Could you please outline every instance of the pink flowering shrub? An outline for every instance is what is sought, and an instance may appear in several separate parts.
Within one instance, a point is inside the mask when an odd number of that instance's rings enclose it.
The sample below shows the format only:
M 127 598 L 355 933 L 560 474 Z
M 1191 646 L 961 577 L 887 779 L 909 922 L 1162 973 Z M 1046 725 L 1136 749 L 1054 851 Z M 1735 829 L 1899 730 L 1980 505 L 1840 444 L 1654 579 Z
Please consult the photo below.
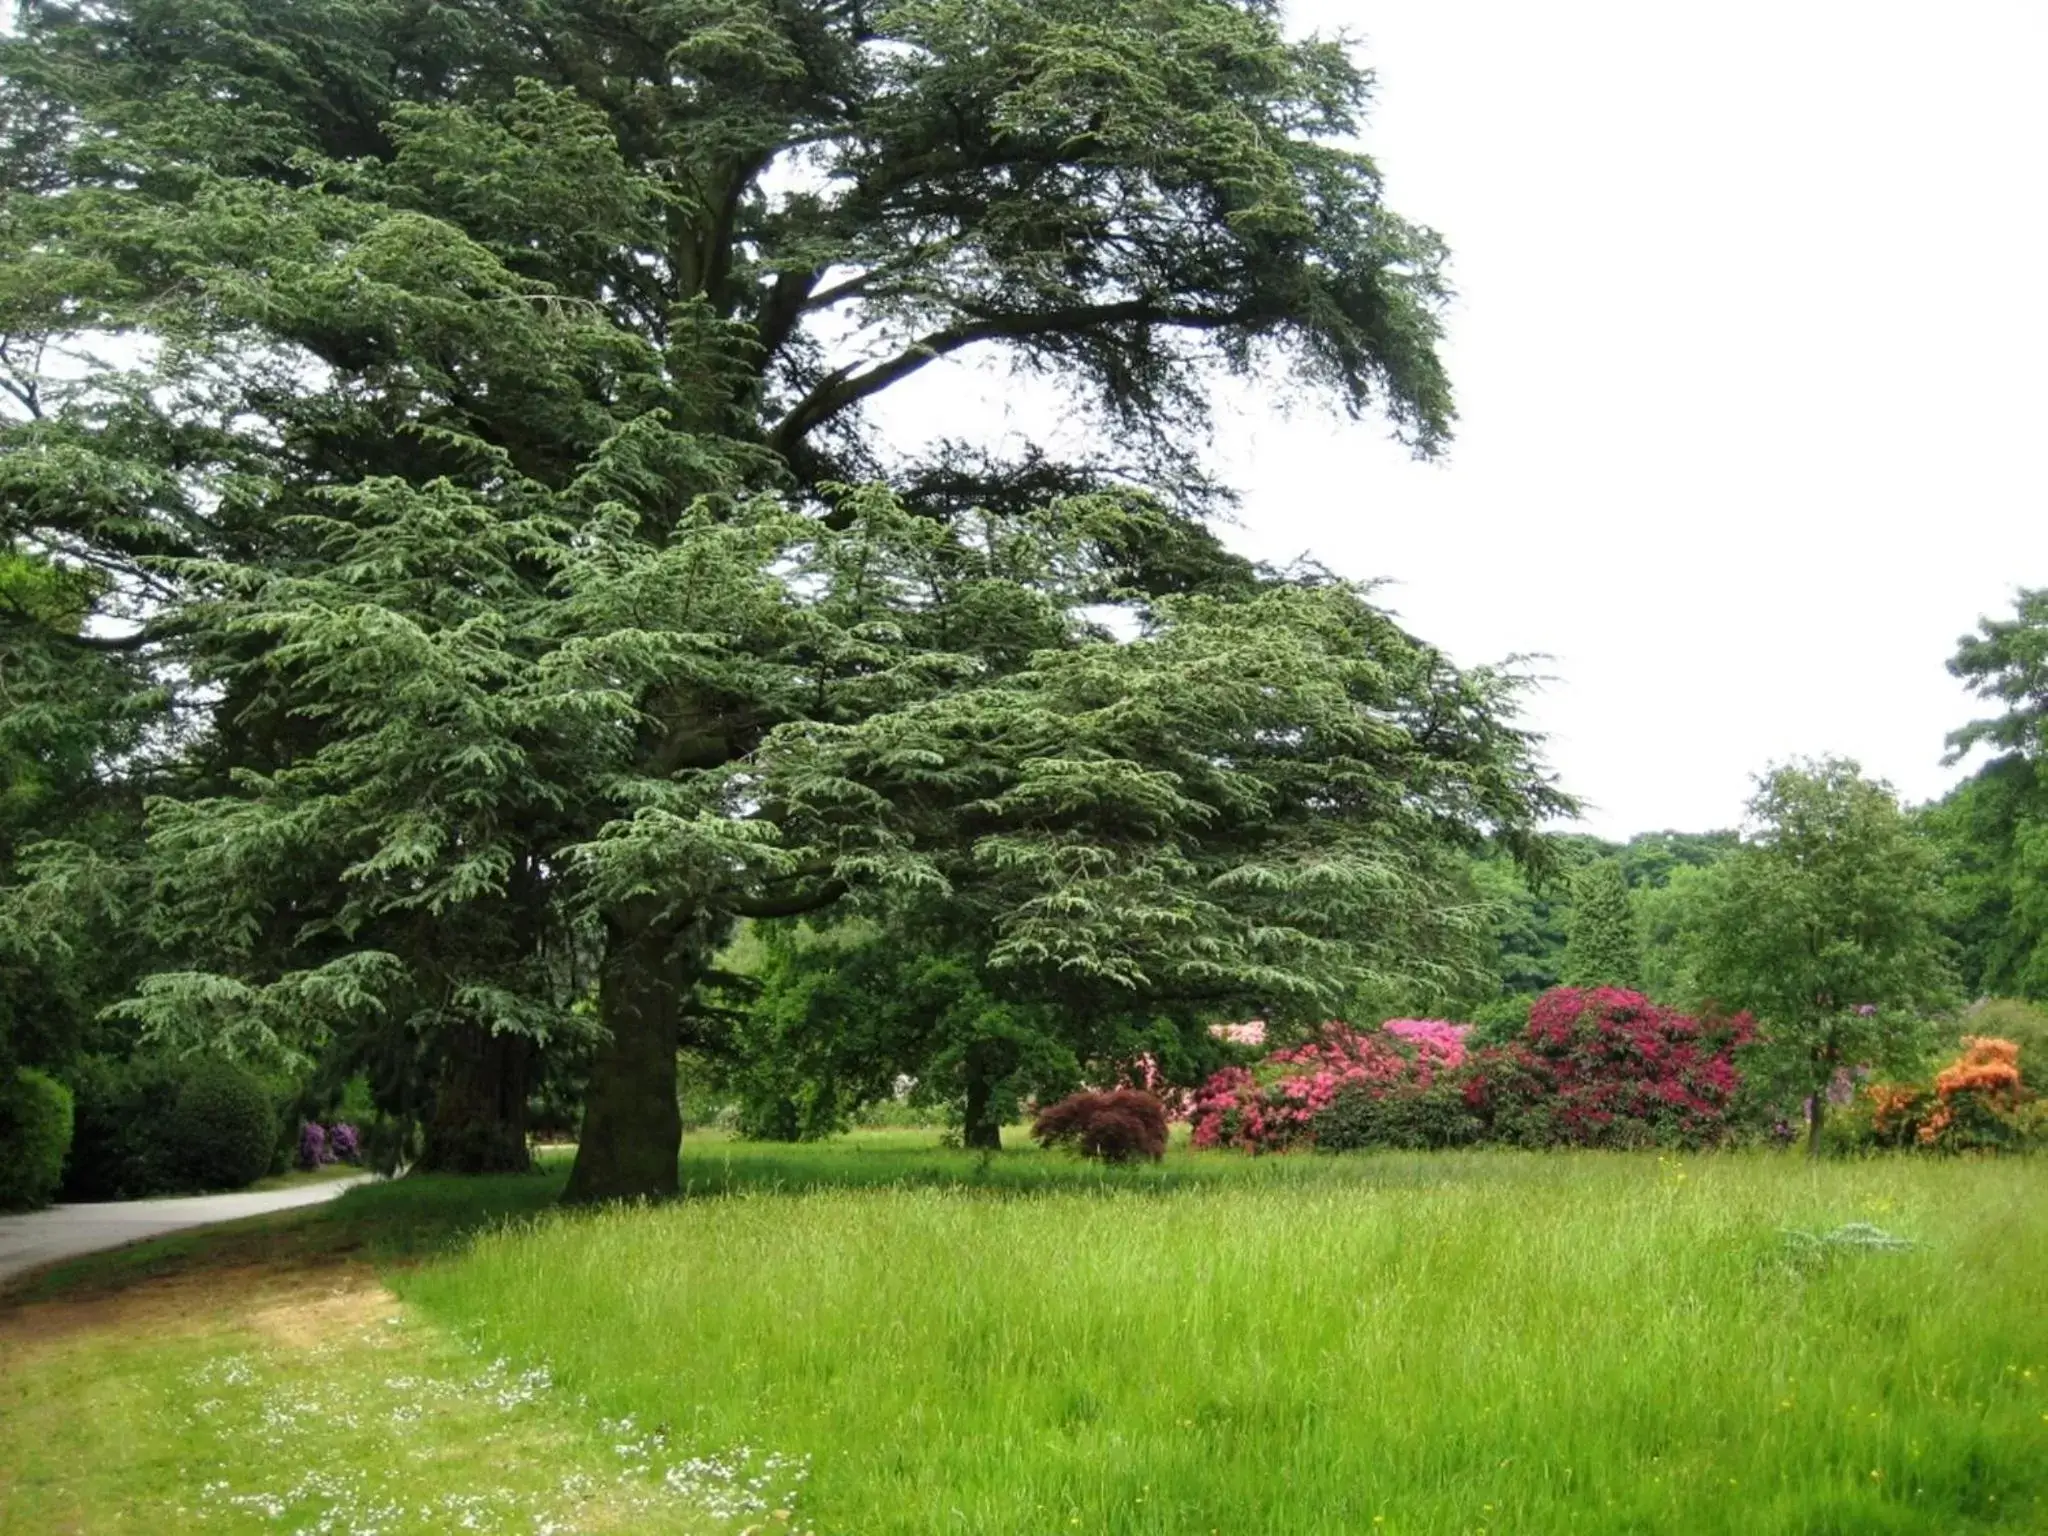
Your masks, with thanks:
M 1233 1147 L 1251 1151 L 1277 1151 L 1314 1142 L 1316 1118 L 1345 1092 L 1376 1094 L 1412 1087 L 1427 1089 L 1439 1074 L 1455 1070 L 1465 1059 L 1464 1027 L 1432 1021 L 1400 1020 L 1381 1029 L 1360 1031 L 1338 1022 L 1325 1025 L 1316 1039 L 1297 1047 L 1275 1051 L 1253 1067 L 1228 1067 L 1212 1076 L 1195 1095 L 1189 1114 L 1197 1147 Z
M 1723 1137 L 1740 1078 L 1732 1054 L 1754 1034 L 1748 1015 L 1710 1024 L 1656 1004 L 1640 994 L 1616 988 L 1580 989 L 1560 986 L 1537 998 L 1521 1039 L 1473 1053 L 1463 1085 L 1464 1098 L 1493 1138 L 1531 1145 L 1621 1146 L 1709 1144 Z

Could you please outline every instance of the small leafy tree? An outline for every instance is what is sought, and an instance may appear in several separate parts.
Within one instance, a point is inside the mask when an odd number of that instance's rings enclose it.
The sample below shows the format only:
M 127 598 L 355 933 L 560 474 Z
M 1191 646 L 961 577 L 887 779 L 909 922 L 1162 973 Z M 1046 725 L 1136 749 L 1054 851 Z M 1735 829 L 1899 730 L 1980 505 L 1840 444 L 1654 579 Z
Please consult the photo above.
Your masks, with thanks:
M 1716 867 L 1701 936 L 1699 984 L 1718 1005 L 1753 1012 L 1762 1030 L 1745 1063 L 1757 1087 L 1806 1098 L 1809 1151 L 1817 1154 L 1828 1086 L 1839 1070 L 1863 1065 L 1904 1073 L 1915 1070 L 1925 1047 L 1924 1013 L 1951 1000 L 1953 986 L 1933 849 L 1915 832 L 1888 785 L 1865 779 L 1852 761 L 1831 759 L 1779 766 L 1764 777 L 1748 808 L 1753 828 L 1741 848 Z
M 1638 985 L 1643 960 L 1641 940 L 1622 867 L 1615 859 L 1600 859 L 1579 868 L 1572 879 L 1572 906 L 1568 916 L 1564 976 L 1567 985 L 1585 988 L 1611 986 L 1633 989 Z
M 1050 1098 L 1069 1092 L 1082 1080 L 1082 1057 L 1095 1055 L 1088 1019 L 1038 1001 L 1006 994 L 966 951 L 941 949 L 926 932 L 854 920 L 823 926 L 795 923 L 757 925 L 764 957 L 723 1055 L 723 1078 L 738 1095 L 742 1132 L 768 1140 L 800 1140 L 835 1134 L 862 1108 L 890 1097 L 901 1076 L 915 1079 L 917 1101 L 943 1106 L 971 1149 L 997 1150 L 1002 1125 L 1015 1118 L 1025 1097 Z

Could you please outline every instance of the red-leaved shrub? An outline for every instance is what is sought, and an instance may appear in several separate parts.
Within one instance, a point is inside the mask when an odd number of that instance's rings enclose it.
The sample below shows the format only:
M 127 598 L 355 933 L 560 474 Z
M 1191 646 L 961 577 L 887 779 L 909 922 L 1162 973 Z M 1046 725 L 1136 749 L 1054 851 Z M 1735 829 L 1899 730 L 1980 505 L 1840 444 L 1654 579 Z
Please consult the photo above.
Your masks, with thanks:
M 1523 1037 L 1511 1044 L 1475 1052 L 1463 1086 L 1467 1104 L 1482 1117 L 1491 1138 L 1528 1144 L 1615 1147 L 1654 1145 L 1702 1146 L 1722 1138 L 1740 1078 L 1732 1054 L 1754 1034 L 1749 1016 L 1708 1023 L 1661 1006 L 1638 993 L 1616 988 L 1581 989 L 1559 986 L 1536 999 Z
M 1168 1135 L 1165 1107 L 1154 1095 L 1128 1087 L 1104 1091 L 1083 1091 L 1039 1110 L 1030 1133 L 1043 1146 L 1071 1145 L 1085 1157 L 1117 1164 L 1142 1157 L 1156 1161 L 1163 1157 Z

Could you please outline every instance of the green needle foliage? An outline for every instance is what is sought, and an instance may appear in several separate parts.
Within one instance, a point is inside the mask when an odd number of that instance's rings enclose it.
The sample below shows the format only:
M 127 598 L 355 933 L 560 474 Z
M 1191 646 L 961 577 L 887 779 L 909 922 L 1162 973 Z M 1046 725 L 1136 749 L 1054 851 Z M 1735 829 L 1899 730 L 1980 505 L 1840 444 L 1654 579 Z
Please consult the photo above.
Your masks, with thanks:
M 1565 981 L 1572 986 L 1639 988 L 1643 962 L 1642 943 L 1625 876 L 1618 860 L 1599 859 L 1581 867 L 1572 878 L 1572 906 L 1567 921 L 1567 942 L 1564 961 Z
M 1964 637 L 1948 668 L 1982 698 L 2004 706 L 2001 714 L 1973 722 L 1950 736 L 1950 761 L 1961 760 L 1982 745 L 1995 755 L 1927 816 L 1929 828 L 1944 853 L 1944 882 L 1950 897 L 1950 929 L 1961 945 L 1964 980 L 1980 994 L 2048 997 L 2048 775 L 2048 744 L 2048 591 L 2021 591 L 2013 618 L 1983 621 L 1976 635 Z
M 1513 718 L 1513 679 L 1455 670 L 1341 582 L 1249 569 L 1198 523 L 1206 379 L 1277 360 L 1309 391 L 1384 416 L 1421 453 L 1443 442 L 1453 414 L 1435 349 L 1442 249 L 1383 206 L 1373 164 L 1349 146 L 1369 81 L 1335 43 L 1287 41 L 1266 3 L 763 0 L 325 0 L 318 5 L 30 2 L 0 53 L 0 312 L 17 406 L 0 425 L 0 535 L 99 573 L 127 660 L 166 692 L 176 767 L 150 805 L 147 847 L 114 864 L 77 839 L 52 842 L 41 878 L 136 890 L 155 965 L 125 1006 L 152 1039 L 371 1070 L 386 1105 L 426 1119 L 428 1164 L 473 1169 L 523 1163 L 522 1109 L 539 1054 L 584 1028 L 574 1004 L 595 989 L 598 1038 L 572 1197 L 609 1199 L 676 1188 L 675 1049 L 710 1027 L 711 960 L 739 917 L 923 904 L 1020 1002 L 1326 1005 L 1353 985 L 1455 971 L 1471 906 L 1446 901 L 1451 853 L 1495 835 L 1526 856 L 1558 797 Z M 914 461 L 863 430 L 862 406 L 935 360 L 979 349 L 1064 380 L 1126 445 L 1119 463 L 992 460 L 951 446 Z M 1121 643 L 1087 616 L 1120 603 L 1138 637 Z

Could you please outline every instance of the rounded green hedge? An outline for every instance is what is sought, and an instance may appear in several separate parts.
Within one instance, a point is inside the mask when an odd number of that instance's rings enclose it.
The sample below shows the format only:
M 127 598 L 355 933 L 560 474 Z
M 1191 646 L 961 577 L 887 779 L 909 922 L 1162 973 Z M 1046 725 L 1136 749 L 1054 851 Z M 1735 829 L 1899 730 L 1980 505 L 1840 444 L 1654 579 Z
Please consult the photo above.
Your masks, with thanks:
M 73 1129 L 73 1100 L 68 1088 L 39 1072 L 21 1068 L 10 1083 L 0 1088 L 0 1209 L 36 1208 L 47 1203 L 60 1186 Z
M 183 1186 L 204 1189 L 236 1189 L 249 1184 L 268 1173 L 279 1136 L 277 1108 L 262 1081 L 245 1069 L 225 1061 L 199 1059 L 188 1066 L 161 1132 L 166 1160 Z
M 75 1097 L 75 1134 L 63 1186 L 63 1198 L 76 1202 L 97 1202 L 175 1192 L 176 1181 L 168 1167 L 159 1131 L 176 1100 L 181 1078 L 175 1063 L 147 1057 L 124 1060 L 90 1056 L 73 1065 L 69 1076 Z

